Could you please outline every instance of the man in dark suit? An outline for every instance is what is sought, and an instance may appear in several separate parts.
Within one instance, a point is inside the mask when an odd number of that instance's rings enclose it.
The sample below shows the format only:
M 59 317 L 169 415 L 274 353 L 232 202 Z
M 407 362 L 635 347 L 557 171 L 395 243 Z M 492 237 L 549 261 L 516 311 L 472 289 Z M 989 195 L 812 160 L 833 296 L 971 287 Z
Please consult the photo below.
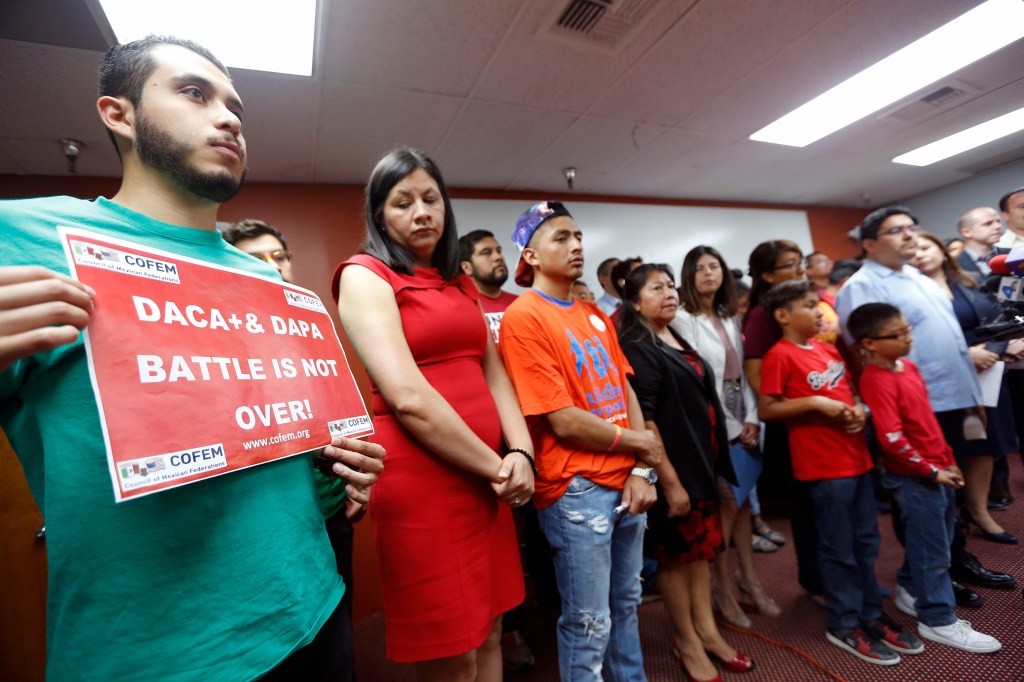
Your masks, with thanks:
M 995 247 L 1002 234 L 1002 222 L 999 214 L 994 208 L 980 207 L 967 212 L 958 219 L 957 226 L 965 244 L 963 251 L 956 258 L 962 270 L 981 284 L 991 271 L 987 262 L 999 252 Z

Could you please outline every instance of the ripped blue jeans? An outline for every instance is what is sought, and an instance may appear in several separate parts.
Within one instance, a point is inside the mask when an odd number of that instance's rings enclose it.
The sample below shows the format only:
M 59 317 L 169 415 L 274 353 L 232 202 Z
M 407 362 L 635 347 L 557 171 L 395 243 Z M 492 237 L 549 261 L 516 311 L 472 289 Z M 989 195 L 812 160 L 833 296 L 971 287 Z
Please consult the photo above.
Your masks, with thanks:
M 615 513 L 614 508 L 621 503 L 622 493 L 598 485 L 580 476 L 575 476 L 564 495 L 553 505 L 538 511 L 539 524 L 552 548 L 558 588 L 561 594 L 562 612 L 557 627 L 560 679 L 564 682 L 588 682 L 606 680 L 610 682 L 642 682 L 646 680 L 638 630 L 637 608 L 640 602 L 643 538 L 646 525 L 646 513 L 634 516 L 627 512 Z

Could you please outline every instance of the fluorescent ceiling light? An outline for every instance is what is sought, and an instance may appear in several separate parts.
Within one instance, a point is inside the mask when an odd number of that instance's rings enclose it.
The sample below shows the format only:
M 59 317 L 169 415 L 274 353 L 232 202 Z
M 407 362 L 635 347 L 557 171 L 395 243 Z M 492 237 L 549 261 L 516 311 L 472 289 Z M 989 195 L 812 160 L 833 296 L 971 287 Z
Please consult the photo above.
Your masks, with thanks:
M 1024 36 L 1024 3 L 1020 0 L 989 0 L 847 80 L 750 136 L 752 140 L 802 147 L 818 140 L 994 52 Z
M 207 48 L 229 67 L 307 76 L 311 76 L 317 0 L 179 0 L 159 2 L 155 0 L 98 0 L 119 42 L 127 42 L 151 34 L 172 35 L 193 40 Z
M 892 162 L 916 166 L 926 166 L 1014 133 L 1024 129 L 1024 107 L 1017 110 L 959 132 L 894 158 Z

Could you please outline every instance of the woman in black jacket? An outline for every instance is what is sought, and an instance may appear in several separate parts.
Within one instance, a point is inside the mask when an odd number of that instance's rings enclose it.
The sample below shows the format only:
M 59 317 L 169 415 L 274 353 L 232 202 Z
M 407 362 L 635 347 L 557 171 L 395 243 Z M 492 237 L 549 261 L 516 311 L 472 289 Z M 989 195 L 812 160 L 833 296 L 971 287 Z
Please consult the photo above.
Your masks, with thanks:
M 717 629 L 712 612 L 709 562 L 724 548 L 719 510 L 718 474 L 735 484 L 723 411 L 709 367 L 692 348 L 668 326 L 680 305 L 670 266 L 650 263 L 632 271 L 626 279 L 619 327 L 620 343 L 634 371 L 631 381 L 643 411 L 646 425 L 662 438 L 667 456 L 657 468 L 659 499 L 649 511 L 645 543 L 648 554 L 659 560 L 658 585 L 674 626 L 673 651 L 690 679 L 717 680 L 710 658 L 714 658 L 733 673 L 753 670 L 754 662 L 726 642 Z
M 987 298 L 963 272 L 942 241 L 932 234 L 923 232 L 918 235 L 918 251 L 910 264 L 938 283 L 948 295 L 969 347 L 970 355 L 979 373 L 988 370 L 1000 359 L 1018 358 L 1024 345 L 1021 340 L 979 343 L 975 329 L 980 325 L 994 320 L 1001 310 L 997 303 Z M 965 479 L 964 504 L 961 513 L 966 523 L 975 525 L 984 539 L 1005 544 L 1018 544 L 1017 537 L 1003 529 L 988 511 L 987 505 L 995 458 L 1006 458 L 1007 453 L 1016 449 L 1014 422 L 1008 387 L 1002 378 L 997 407 L 986 407 L 987 424 L 985 438 L 951 443 Z

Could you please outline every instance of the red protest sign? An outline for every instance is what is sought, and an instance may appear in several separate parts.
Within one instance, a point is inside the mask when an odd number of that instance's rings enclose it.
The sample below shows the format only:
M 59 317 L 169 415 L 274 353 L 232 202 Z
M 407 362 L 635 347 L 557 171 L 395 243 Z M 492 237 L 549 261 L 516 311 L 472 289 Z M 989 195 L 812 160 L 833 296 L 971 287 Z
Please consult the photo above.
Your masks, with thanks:
M 308 451 L 329 444 L 332 435 L 363 436 L 374 431 L 329 315 L 319 298 L 307 289 L 83 230 L 60 227 L 72 275 L 97 290 L 97 306 L 83 337 L 102 425 L 116 501 L 141 496 Z

